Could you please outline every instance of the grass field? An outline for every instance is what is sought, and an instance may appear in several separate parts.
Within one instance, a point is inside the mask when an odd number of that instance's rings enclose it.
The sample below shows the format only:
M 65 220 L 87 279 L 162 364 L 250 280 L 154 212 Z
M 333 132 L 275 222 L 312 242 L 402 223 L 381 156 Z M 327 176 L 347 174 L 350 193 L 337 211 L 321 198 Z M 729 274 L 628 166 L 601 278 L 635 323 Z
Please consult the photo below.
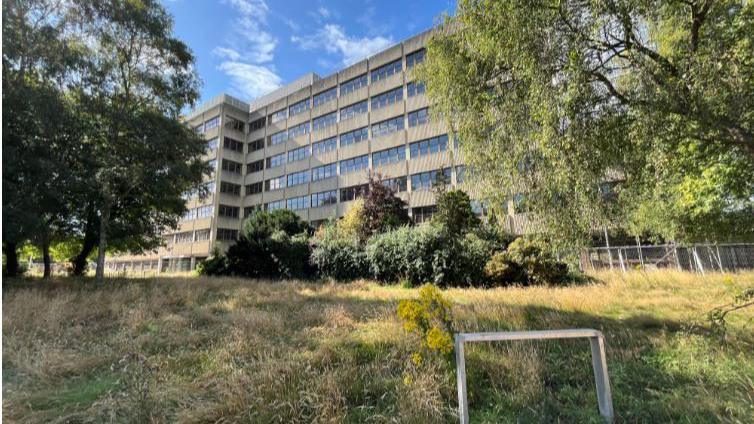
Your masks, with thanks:
M 165 278 L 141 280 L 111 280 L 101 288 L 88 281 L 59 279 L 45 285 L 36 280 L 5 281 L 3 299 L 3 419 L 16 422 L 455 422 L 456 400 L 454 365 L 438 360 L 427 364 L 406 381 L 414 341 L 404 333 L 395 313 L 398 300 L 417 296 L 417 290 L 362 282 L 344 285 L 195 278 Z M 726 340 L 710 332 L 704 316 L 710 308 L 730 302 L 735 294 L 754 285 L 754 273 L 699 276 L 671 271 L 627 274 L 599 274 L 591 285 L 557 288 L 454 289 L 443 292 L 452 302 L 456 331 L 478 331 L 591 327 L 604 331 L 616 413 L 618 422 L 754 422 L 754 310 L 741 310 L 731 315 Z M 472 422 L 599 422 L 587 341 L 550 341 L 468 346 L 467 354 Z

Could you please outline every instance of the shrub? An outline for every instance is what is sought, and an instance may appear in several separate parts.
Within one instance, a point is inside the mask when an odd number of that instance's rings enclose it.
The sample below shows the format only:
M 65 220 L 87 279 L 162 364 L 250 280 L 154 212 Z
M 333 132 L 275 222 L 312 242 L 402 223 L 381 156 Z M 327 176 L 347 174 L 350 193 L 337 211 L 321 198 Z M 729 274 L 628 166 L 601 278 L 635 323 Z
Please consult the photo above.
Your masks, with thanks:
M 405 201 L 395 195 L 395 191 L 390 187 L 384 184 L 381 176 L 378 173 L 376 176 L 370 175 L 368 187 L 363 197 L 364 213 L 364 222 L 361 235 L 363 241 L 374 234 L 382 232 L 408 224 L 410 222 Z
M 219 248 L 215 246 L 212 251 L 211 256 L 199 263 L 197 270 L 200 275 L 218 276 L 219 275 L 227 275 L 229 271 L 228 268 L 228 261 L 226 256 L 222 254 Z
M 419 289 L 419 300 L 402 300 L 398 305 L 397 314 L 403 325 L 404 330 L 417 337 L 419 341 L 417 349 L 412 354 L 412 361 L 416 366 L 420 366 L 428 356 L 443 356 L 448 359 L 454 348 L 452 333 L 452 314 L 450 302 L 444 297 L 438 288 L 430 284 L 426 284 Z
M 525 284 L 559 284 L 568 280 L 568 270 L 567 265 L 554 259 L 547 245 L 541 240 L 529 237 L 519 237 L 510 244 L 505 252 L 495 254 L 485 265 L 485 274 L 494 284 L 507 284 L 518 282 Z
M 313 239 L 311 254 L 311 262 L 323 276 L 337 280 L 350 280 L 368 277 L 368 269 L 365 252 L 357 237 L 353 236 L 342 230 L 333 222 L 320 229 Z
M 443 285 L 473 285 L 485 283 L 483 269 L 485 264 L 495 250 L 495 244 L 471 232 L 459 238 L 450 234 L 440 225 L 420 225 L 413 227 L 402 227 L 392 231 L 373 236 L 369 241 L 366 248 L 366 255 L 372 276 L 380 281 L 389 282 L 404 280 L 415 286 L 428 281 Z
M 443 226 L 451 234 L 461 234 L 472 230 L 480 226 L 480 219 L 474 214 L 468 194 L 460 190 L 440 190 L 437 194 L 437 211 L 432 218 L 433 221 Z

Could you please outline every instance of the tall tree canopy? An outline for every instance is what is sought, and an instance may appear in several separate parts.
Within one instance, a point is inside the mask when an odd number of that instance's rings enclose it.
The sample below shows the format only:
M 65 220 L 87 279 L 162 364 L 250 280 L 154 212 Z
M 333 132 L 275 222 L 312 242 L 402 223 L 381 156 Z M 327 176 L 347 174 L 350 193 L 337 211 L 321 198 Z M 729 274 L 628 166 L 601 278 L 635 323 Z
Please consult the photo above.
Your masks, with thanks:
M 20 222 L 14 234 L 2 234 L 5 251 L 26 239 L 48 237 L 52 224 L 60 222 L 58 233 L 82 239 L 82 249 L 75 262 L 80 271 L 93 247 L 99 244 L 97 276 L 102 277 L 105 253 L 109 245 L 121 250 L 140 251 L 158 246 L 163 232 L 174 226 L 185 209 L 183 194 L 200 186 L 203 174 L 209 170 L 201 158 L 207 145 L 180 120 L 179 112 L 197 100 L 199 82 L 194 69 L 194 58 L 186 45 L 172 35 L 172 20 L 158 0 L 74 0 L 66 2 L 49 2 L 41 0 L 14 0 L 3 3 L 3 100 L 13 125 L 6 127 L 4 118 L 3 146 L 13 146 L 13 156 L 4 155 L 4 187 L 7 176 L 11 179 L 15 193 L 32 193 L 25 198 L 4 196 L 4 223 Z M 38 96 L 25 96 L 14 84 L 19 81 L 38 89 Z M 47 149 L 48 166 L 40 170 L 38 155 Z M 49 103 L 68 113 L 64 114 L 38 107 Z M 45 211 L 46 215 L 31 214 L 34 222 L 23 211 Z M 66 128 L 75 121 L 77 132 Z M 47 184 L 35 184 L 32 176 Z M 50 140 L 62 139 L 60 143 L 51 145 Z M 6 83 L 12 89 L 6 97 Z
M 683 241 L 740 237 L 754 234 L 754 3 L 747 1 L 682 0 L 674 1 L 630 0 L 606 1 L 532 0 L 459 0 L 456 16 L 449 17 L 429 42 L 426 62 L 417 69 L 417 77 L 427 82 L 427 91 L 434 105 L 434 113 L 446 119 L 458 138 L 470 166 L 488 198 L 499 203 L 523 194 L 535 228 L 564 243 L 583 241 L 598 227 L 620 227 L 633 233 Z

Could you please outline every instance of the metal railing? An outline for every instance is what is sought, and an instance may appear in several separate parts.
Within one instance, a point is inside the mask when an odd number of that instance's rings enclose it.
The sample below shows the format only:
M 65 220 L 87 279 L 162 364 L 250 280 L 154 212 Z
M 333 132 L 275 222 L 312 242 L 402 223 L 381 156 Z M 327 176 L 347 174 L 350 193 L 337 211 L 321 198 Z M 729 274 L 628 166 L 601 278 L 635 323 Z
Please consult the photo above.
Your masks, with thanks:
M 461 333 L 455 335 L 455 343 L 459 412 L 460 424 L 468 424 L 469 418 L 465 358 L 465 343 L 477 342 L 536 340 L 566 339 L 579 338 L 588 338 L 590 342 L 593 366 L 599 411 L 608 423 L 613 422 L 614 416 L 611 391 L 607 367 L 604 338 L 600 331 L 592 329 L 564 329 L 558 330 L 509 332 Z
M 625 271 L 633 269 L 675 269 L 681 271 L 691 271 L 703 274 L 707 272 L 732 272 L 754 269 L 754 243 L 734 243 L 726 244 L 704 243 L 705 244 L 681 245 L 670 244 L 658 245 L 635 245 L 591 248 L 582 250 L 580 257 L 580 266 L 582 270 L 590 271 L 605 270 L 618 270 Z

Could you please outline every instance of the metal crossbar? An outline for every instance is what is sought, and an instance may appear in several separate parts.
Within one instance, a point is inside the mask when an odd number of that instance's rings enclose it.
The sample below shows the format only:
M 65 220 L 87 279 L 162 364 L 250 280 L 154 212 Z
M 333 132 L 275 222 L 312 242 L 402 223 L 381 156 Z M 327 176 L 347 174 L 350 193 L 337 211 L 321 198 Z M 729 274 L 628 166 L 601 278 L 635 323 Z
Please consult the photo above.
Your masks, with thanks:
M 469 420 L 465 361 L 465 343 L 480 342 L 530 340 L 566 339 L 577 338 L 588 338 L 591 346 L 592 360 L 599 411 L 608 423 L 612 422 L 614 417 L 611 392 L 607 367 L 604 338 L 600 331 L 592 329 L 565 329 L 559 330 L 509 332 L 461 333 L 455 335 L 455 345 L 457 372 L 457 379 L 459 403 L 459 416 L 461 424 L 468 424 Z

